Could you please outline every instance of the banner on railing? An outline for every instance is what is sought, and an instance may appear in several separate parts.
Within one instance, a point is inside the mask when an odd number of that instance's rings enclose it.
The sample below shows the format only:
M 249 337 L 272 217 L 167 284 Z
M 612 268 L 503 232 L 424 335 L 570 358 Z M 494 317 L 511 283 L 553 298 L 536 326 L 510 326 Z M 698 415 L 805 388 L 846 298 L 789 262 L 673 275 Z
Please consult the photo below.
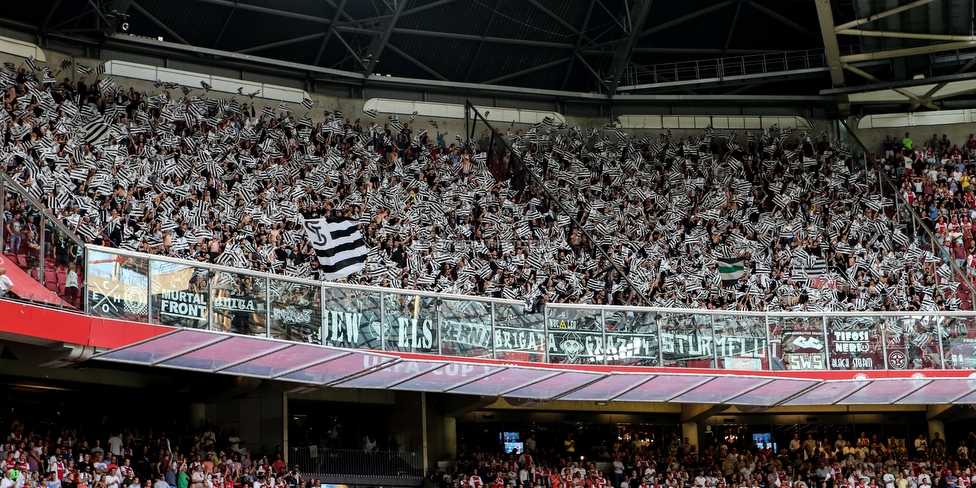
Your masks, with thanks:
M 349 349 L 363 349 L 530 362 L 713 368 L 755 370 L 846 370 L 976 368 L 976 317 L 961 312 L 881 313 L 830 315 L 800 314 L 794 315 L 638 308 L 605 308 L 581 305 L 549 304 L 543 312 L 527 313 L 523 302 L 429 294 L 314 282 L 242 271 L 203 263 L 186 264 L 173 259 L 144 256 L 133 252 L 89 246 L 86 278 L 88 312 L 94 316 L 237 333 Z

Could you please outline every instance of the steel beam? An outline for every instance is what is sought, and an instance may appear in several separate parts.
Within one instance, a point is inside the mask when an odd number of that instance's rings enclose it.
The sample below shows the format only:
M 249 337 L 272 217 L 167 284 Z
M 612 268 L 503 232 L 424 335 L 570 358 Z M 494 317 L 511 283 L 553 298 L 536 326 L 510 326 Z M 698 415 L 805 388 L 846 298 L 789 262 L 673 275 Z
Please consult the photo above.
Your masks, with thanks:
M 336 10 L 331 22 L 326 30 L 326 34 L 321 44 L 312 64 L 317 65 L 319 64 L 324 53 L 327 45 L 335 31 L 334 27 L 339 17 L 344 10 L 347 0 L 341 0 L 341 1 Z
M 339 26 L 356 26 L 366 24 L 373 22 L 378 22 L 392 17 L 393 13 L 361 19 L 355 19 L 344 21 L 338 21 L 334 22 L 334 25 Z M 401 13 L 401 17 L 407 16 L 454 2 L 455 0 L 440 0 L 435 2 L 405 10 Z
M 46 28 L 53 16 L 60 6 L 61 0 L 55 0 L 54 4 L 50 8 L 48 13 L 39 28 L 38 31 L 42 33 L 46 30 Z
M 579 54 L 574 54 L 579 60 L 582 64 L 593 77 L 595 79 L 605 88 L 608 90 L 608 95 L 612 95 L 614 90 L 611 90 L 609 85 L 602 78 L 597 71 L 588 64 Z
M 633 6 L 629 12 L 630 24 L 626 36 L 617 45 L 614 51 L 614 55 L 609 72 L 610 82 L 608 89 L 611 95 L 615 93 L 620 79 L 628 64 L 633 54 L 633 49 L 642 30 L 650 11 L 653 0 L 636 0 Z
M 563 58 L 551 62 L 524 69 L 517 72 L 507 74 L 484 82 L 487 84 L 492 84 L 496 83 L 527 74 L 538 71 L 570 61 L 570 58 Z
M 186 52 L 193 54 L 202 54 L 252 64 L 258 64 L 317 74 L 347 78 L 361 81 L 365 78 L 362 73 L 330 69 L 316 66 L 251 55 L 175 43 L 166 41 L 162 41 L 134 36 L 112 36 L 108 38 L 120 44 L 137 44 L 146 46 L 151 49 L 163 51 L 169 50 Z
M 976 46 L 976 41 L 968 41 L 966 42 L 955 42 L 899 49 L 869 53 L 865 53 L 840 56 L 841 63 L 850 63 L 871 60 L 889 59 L 914 55 L 925 54 L 971 48 Z M 819 2 L 824 0 L 816 0 Z
M 317 33 L 313 34 L 284 40 L 247 48 L 236 51 L 236 52 L 244 54 L 293 44 L 303 42 L 320 38 L 325 36 L 325 33 Z
M 958 73 L 956 74 L 907 80 L 887 82 L 863 86 L 854 86 L 823 90 L 819 91 L 821 95 L 840 95 L 864 92 L 864 91 L 896 88 L 904 88 L 925 85 L 929 85 L 933 83 L 945 84 L 958 81 L 976 80 L 976 73 Z M 863 68 L 864 64 L 859 63 L 857 66 Z
M 152 22 L 158 26 L 175 39 L 186 45 L 192 45 L 174 31 L 142 7 L 137 3 L 133 1 L 131 6 L 138 11 Z
M 840 86 L 844 85 L 843 63 L 848 62 L 853 62 L 853 60 L 846 61 L 841 58 L 837 38 L 834 29 L 834 24 L 832 8 L 830 0 L 815 0 L 816 8 L 827 61 L 833 86 Z
M 107 17 L 101 10 L 97 4 L 92 0 L 87 0 L 88 2 L 95 11 L 98 16 L 110 27 L 114 27 L 114 23 L 110 21 Z
M 924 34 L 926 33 L 912 33 L 889 31 L 870 31 L 854 29 L 845 29 L 837 32 L 837 34 L 842 35 L 890 38 L 916 39 L 925 40 L 950 41 L 976 41 L 976 36 L 968 35 Z
M 423 63 L 396 47 L 395 45 L 388 43 L 386 47 L 417 66 L 436 78 L 443 81 L 449 81 L 449 80 Z
M 222 26 L 222 27 L 214 41 L 212 48 L 216 48 L 232 18 L 233 18 L 234 14 L 237 10 L 235 5 L 228 14 Z
M 311 22 L 328 24 L 331 20 L 320 17 L 302 14 L 253 5 L 226 0 L 193 0 L 198 2 L 222 6 L 229 8 L 237 8 L 243 10 L 250 11 L 270 15 Z
M 365 69 L 368 67 L 368 64 L 364 62 L 360 53 L 356 52 L 340 34 L 337 31 L 335 34 L 336 37 L 352 56 L 355 61 Z
M 656 25 L 640 33 L 637 37 L 642 38 L 655 33 L 683 23 L 701 16 L 737 3 L 735 0 L 729 0 L 704 8 L 661 24 Z
M 467 40 L 479 42 L 489 42 L 493 43 L 523 45 L 534 47 L 542 47 L 566 49 L 574 49 L 575 45 L 571 44 L 539 41 L 527 40 L 512 38 L 503 38 L 465 34 L 459 34 L 446 32 L 442 32 L 435 30 L 422 30 L 402 28 L 395 28 L 391 31 L 397 34 L 416 35 L 421 36 L 443 38 L 459 40 Z M 347 28 L 337 26 L 337 30 L 344 30 Z
M 571 24 L 557 15 L 541 4 L 536 0 L 528 0 L 528 2 L 546 14 L 546 15 L 555 20 L 561 25 L 566 28 L 572 33 L 582 37 L 588 42 L 593 42 L 590 38 L 585 35 L 585 26 L 583 31 L 579 30 Z
M 958 74 L 962 74 L 966 72 L 974 66 L 976 66 L 976 57 L 973 57 L 963 66 L 955 73 Z M 948 82 L 940 82 L 934 87 L 925 94 L 925 97 L 933 97 L 934 95 L 948 84 Z
M 730 25 L 730 26 L 724 46 L 721 51 L 723 56 L 724 56 L 730 45 L 737 22 L 738 17 L 741 11 L 742 3 L 738 3 Z
M 939 110 L 942 108 L 934 104 L 931 100 L 923 99 L 909 91 L 902 88 L 894 87 L 889 88 L 895 92 L 910 99 L 913 104 L 913 109 L 919 106 L 925 106 L 934 110 Z M 879 78 L 856 67 L 846 64 L 845 63 L 844 68 L 849 71 L 873 82 L 878 83 L 883 82 Z
M 888 10 L 836 26 L 834 30 L 839 33 L 840 31 L 854 27 L 890 16 L 912 8 L 930 3 L 935 0 L 915 0 L 917 1 Z
M 381 22 L 381 28 L 383 32 L 380 38 L 373 38 L 368 49 L 369 63 L 366 69 L 366 75 L 369 76 L 375 68 L 383 51 L 387 46 L 390 37 L 401 14 L 410 0 L 398 0 L 399 2 L 395 7 L 394 13 L 392 17 Z
M 750 0 L 747 3 L 754 8 L 768 15 L 803 34 L 809 37 L 818 38 L 819 36 L 815 33 L 773 10 L 754 1 Z
M 582 32 L 585 32 L 588 26 L 596 1 L 597 0 L 591 0 L 580 33 L 577 37 L 576 44 L 572 55 L 568 57 L 569 62 L 560 89 L 565 90 L 567 85 L 575 63 L 576 55 L 579 51 L 580 45 L 582 44 L 583 36 Z

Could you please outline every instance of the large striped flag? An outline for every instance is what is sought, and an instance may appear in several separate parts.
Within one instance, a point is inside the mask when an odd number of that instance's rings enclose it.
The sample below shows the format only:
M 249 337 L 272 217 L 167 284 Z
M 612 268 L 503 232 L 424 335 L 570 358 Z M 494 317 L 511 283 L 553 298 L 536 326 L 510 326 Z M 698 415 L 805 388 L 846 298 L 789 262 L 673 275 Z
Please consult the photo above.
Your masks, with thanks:
M 304 220 L 304 227 L 311 244 L 315 250 L 325 278 L 329 280 L 337 280 L 364 269 L 367 257 L 368 249 L 360 231 L 356 220 L 339 218 L 319 218 Z
M 724 260 L 720 259 L 718 262 L 718 269 L 723 287 L 734 285 L 744 274 L 744 261 L 740 259 L 735 261 L 731 260 Z

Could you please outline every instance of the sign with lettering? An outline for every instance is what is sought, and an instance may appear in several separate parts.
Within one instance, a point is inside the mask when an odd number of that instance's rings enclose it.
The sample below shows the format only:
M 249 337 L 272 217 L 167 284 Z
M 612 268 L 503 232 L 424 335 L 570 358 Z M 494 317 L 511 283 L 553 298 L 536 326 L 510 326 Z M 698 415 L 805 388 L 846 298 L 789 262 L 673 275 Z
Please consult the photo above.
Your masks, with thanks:
M 770 319 L 769 327 L 771 364 L 773 370 L 827 370 L 827 346 L 825 340 L 823 328 L 823 320 L 819 318 L 797 317 L 779 317 Z
M 872 326 L 862 323 L 845 323 L 839 320 L 833 320 L 828 335 L 829 368 L 836 370 L 863 370 L 884 369 L 884 359 L 881 354 L 882 350 L 881 336 L 876 325 Z
M 170 323 L 164 319 L 168 318 L 175 321 L 188 320 L 195 322 L 206 322 L 208 310 L 208 293 L 202 293 L 179 291 L 161 293 L 158 297 L 157 305 L 159 308 L 159 314 L 164 323 Z

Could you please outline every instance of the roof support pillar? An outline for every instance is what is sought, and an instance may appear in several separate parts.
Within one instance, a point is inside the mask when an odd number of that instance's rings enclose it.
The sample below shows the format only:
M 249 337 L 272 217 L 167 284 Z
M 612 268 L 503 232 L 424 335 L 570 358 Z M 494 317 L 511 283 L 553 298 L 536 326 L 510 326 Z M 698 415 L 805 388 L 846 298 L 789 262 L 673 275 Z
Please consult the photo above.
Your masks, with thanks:
M 825 52 L 833 86 L 840 86 L 844 85 L 843 63 L 840 56 L 839 46 L 834 29 L 834 24 L 832 8 L 830 0 L 815 0 L 815 3 L 824 44 Z

